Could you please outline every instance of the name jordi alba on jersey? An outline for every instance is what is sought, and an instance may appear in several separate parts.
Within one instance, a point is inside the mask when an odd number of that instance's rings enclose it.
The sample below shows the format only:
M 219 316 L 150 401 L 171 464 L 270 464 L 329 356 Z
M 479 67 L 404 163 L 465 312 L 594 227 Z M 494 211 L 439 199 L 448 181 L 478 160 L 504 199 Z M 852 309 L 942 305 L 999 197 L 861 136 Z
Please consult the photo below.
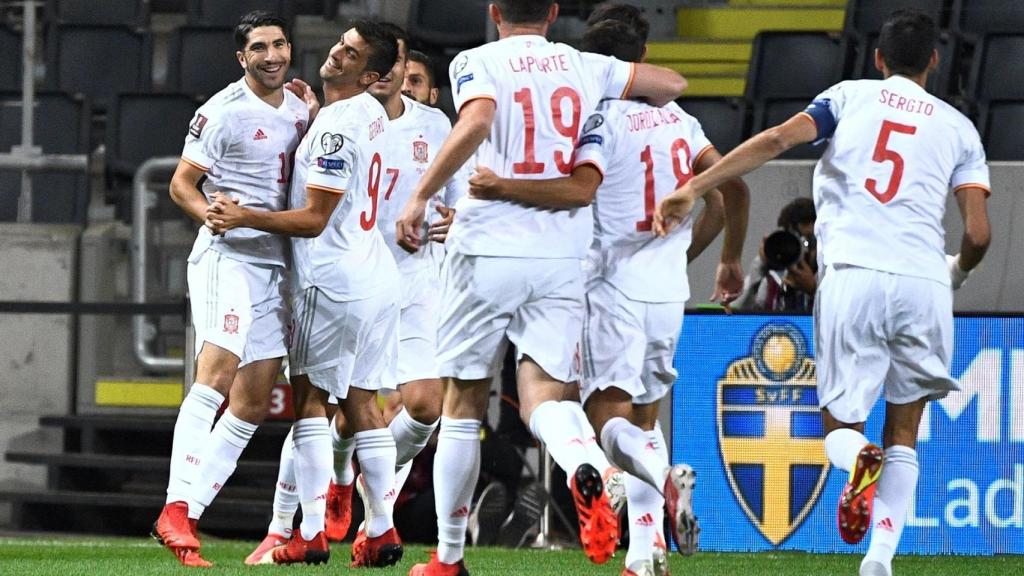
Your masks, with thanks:
M 322 108 L 297 152 L 294 181 L 289 200 L 290 209 L 297 209 L 306 205 L 307 188 L 325 193 L 342 195 L 322 233 L 314 238 L 292 238 L 295 273 L 300 289 L 316 286 L 337 302 L 368 298 L 397 282 L 397 268 L 376 225 L 379 198 L 383 193 L 383 158 L 388 148 L 387 113 L 377 100 L 366 92 Z
M 285 208 L 291 168 L 290 160 L 307 126 L 308 110 L 304 102 L 286 90 L 280 107 L 271 106 L 254 94 L 244 80 L 240 79 L 224 88 L 198 109 L 189 126 L 182 154 L 182 160 L 207 173 L 201 189 L 209 201 L 214 192 L 221 192 L 238 200 L 240 205 L 254 210 L 279 211 Z M 201 227 L 189 260 L 196 261 L 207 248 L 212 249 L 237 260 L 284 266 L 284 239 L 280 236 L 249 228 L 239 228 L 221 236 L 213 236 L 206 227 Z
M 863 80 L 842 82 L 819 95 L 805 112 L 814 120 L 820 137 L 832 139 L 814 173 L 814 193 L 817 212 L 816 232 L 824 264 L 842 263 L 899 274 L 928 278 L 948 284 L 949 278 L 944 257 L 944 229 L 942 223 L 948 191 L 970 185 L 989 190 L 989 174 L 978 132 L 965 116 L 906 77 L 893 76 L 885 80 Z
M 586 122 L 577 145 L 576 164 L 592 163 L 605 174 L 593 202 L 594 220 L 594 237 L 588 257 L 592 276 L 604 278 L 631 299 L 648 302 L 682 302 L 689 298 L 686 253 L 691 241 L 692 215 L 667 237 L 657 239 L 652 232 L 653 212 L 659 201 L 692 178 L 694 166 L 702 154 L 713 148 L 697 120 L 672 103 L 660 108 L 634 101 L 606 100 Z
M 525 35 L 506 38 L 462 53 L 452 61 L 450 73 L 456 110 L 475 99 L 484 98 L 495 101 L 496 113 L 490 133 L 477 151 L 477 162 L 495 171 L 499 176 L 520 179 L 545 179 L 563 176 L 571 173 L 573 149 L 582 122 L 603 98 L 619 98 L 628 92 L 634 70 L 633 65 L 605 56 L 580 52 L 567 45 L 549 42 L 541 36 Z M 589 209 L 554 210 L 532 207 L 516 203 L 465 198 L 457 204 L 458 212 L 449 240 L 456 249 L 466 254 L 542 258 L 584 258 L 591 237 Z

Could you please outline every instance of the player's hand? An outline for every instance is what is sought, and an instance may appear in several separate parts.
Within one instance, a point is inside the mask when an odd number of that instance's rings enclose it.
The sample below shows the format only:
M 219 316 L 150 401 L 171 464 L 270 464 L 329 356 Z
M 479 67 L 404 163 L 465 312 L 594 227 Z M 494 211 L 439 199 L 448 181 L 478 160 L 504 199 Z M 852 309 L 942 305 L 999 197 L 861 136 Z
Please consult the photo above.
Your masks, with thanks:
M 666 197 L 657 205 L 653 218 L 653 231 L 656 236 L 664 237 L 681 223 L 692 210 L 696 201 L 688 183 Z
M 222 234 L 232 229 L 246 226 L 244 209 L 239 204 L 239 200 L 216 191 L 212 197 L 212 201 L 206 212 L 206 225 L 215 234 Z
M 318 112 L 321 106 L 317 96 L 310 85 L 301 79 L 296 78 L 285 83 L 284 87 L 306 103 L 309 113 L 309 117 L 307 126 L 312 123 Z
M 801 257 L 796 263 L 788 268 L 788 272 L 784 280 L 787 285 L 798 289 L 806 293 L 811 295 L 815 294 L 817 285 L 817 277 L 813 270 L 805 258 Z
M 425 216 L 426 202 L 420 199 L 414 195 L 406 204 L 396 223 L 396 239 L 399 246 L 410 253 L 415 253 L 420 247 L 422 241 L 420 235 Z
M 738 261 L 733 262 L 719 262 L 716 272 L 715 290 L 710 301 L 717 302 L 725 307 L 728 312 L 728 304 L 738 298 L 742 291 L 744 282 L 742 267 Z
M 946 255 L 947 264 L 950 274 L 952 290 L 957 290 L 966 282 L 971 272 L 963 270 L 960 266 L 960 254 L 954 255 Z
M 447 207 L 441 204 L 436 204 L 435 209 L 442 217 L 442 219 L 430 225 L 428 232 L 428 240 L 444 244 L 446 240 L 450 226 L 454 219 L 455 215 L 455 209 Z
M 479 164 L 469 179 L 469 195 L 475 198 L 488 200 L 501 199 L 501 188 L 500 190 L 501 179 L 490 169 Z

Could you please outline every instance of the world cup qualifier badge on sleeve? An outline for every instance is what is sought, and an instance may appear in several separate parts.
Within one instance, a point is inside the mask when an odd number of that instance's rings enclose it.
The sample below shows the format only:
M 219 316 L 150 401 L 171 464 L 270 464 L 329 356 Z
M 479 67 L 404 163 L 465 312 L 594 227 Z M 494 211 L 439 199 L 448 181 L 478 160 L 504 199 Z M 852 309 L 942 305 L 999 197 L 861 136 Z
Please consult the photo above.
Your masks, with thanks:
M 327 157 L 340 152 L 344 146 L 345 139 L 341 134 L 325 133 L 321 137 L 320 144 L 323 154 L 317 158 L 317 167 L 324 169 L 332 169 L 336 170 L 344 168 L 344 160 L 337 158 L 331 158 Z

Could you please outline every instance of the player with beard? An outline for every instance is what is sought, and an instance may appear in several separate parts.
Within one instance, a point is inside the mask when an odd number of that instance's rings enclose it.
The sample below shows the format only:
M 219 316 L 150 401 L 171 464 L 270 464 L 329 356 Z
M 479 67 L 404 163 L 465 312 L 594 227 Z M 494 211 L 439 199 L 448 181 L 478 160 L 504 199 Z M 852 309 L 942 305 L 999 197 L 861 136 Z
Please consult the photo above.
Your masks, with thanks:
M 238 458 L 268 410 L 272 391 L 286 350 L 287 307 L 282 292 L 285 261 L 284 237 L 258 230 L 241 230 L 228 235 L 214 233 L 206 219 L 207 204 L 217 194 L 227 195 L 252 212 L 269 213 L 285 209 L 290 171 L 284 162 L 293 154 L 308 123 L 309 111 L 305 102 L 283 88 L 292 53 L 284 20 L 267 12 L 258 11 L 243 15 L 235 29 L 236 56 L 245 75 L 216 94 L 198 110 L 189 128 L 181 159 L 170 184 L 170 197 L 194 220 L 208 224 L 200 229 L 188 261 L 187 278 L 196 337 L 196 378 L 180 408 L 174 430 L 166 504 L 154 526 L 154 536 L 187 566 L 210 566 L 200 555 L 196 526 L 201 515 L 236 468 Z M 212 423 L 230 390 L 230 403 L 215 427 Z

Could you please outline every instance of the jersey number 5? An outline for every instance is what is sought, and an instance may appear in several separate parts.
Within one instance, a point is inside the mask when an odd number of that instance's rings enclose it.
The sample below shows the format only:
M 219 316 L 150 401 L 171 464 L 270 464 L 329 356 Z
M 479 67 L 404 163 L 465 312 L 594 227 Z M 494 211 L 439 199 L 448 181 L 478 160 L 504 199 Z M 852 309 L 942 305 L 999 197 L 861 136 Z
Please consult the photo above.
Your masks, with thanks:
M 550 106 L 554 127 L 557 132 L 570 140 L 570 145 L 574 148 L 578 134 L 581 111 L 581 103 L 578 93 L 571 88 L 563 86 L 555 90 L 550 98 Z M 536 126 L 531 88 L 526 87 L 514 93 L 515 102 L 523 106 L 525 132 L 524 141 L 524 161 L 512 164 L 513 174 L 540 174 L 544 172 L 545 163 L 536 161 L 535 146 L 535 130 Z M 572 169 L 572 154 L 567 159 L 561 149 L 554 152 L 554 160 L 560 173 L 569 174 Z M 563 118 L 562 105 L 564 99 L 569 99 L 571 106 L 571 122 L 566 124 Z
M 653 227 L 653 216 L 656 206 L 655 185 L 654 162 L 650 144 L 644 148 L 641 154 L 641 160 L 645 166 L 645 187 L 644 191 L 645 215 L 644 219 L 636 222 L 636 231 L 641 232 L 650 232 Z M 691 152 L 686 141 L 680 138 L 674 141 L 671 148 L 671 154 L 673 169 L 676 179 L 676 188 L 682 187 L 693 175 L 690 165 L 691 161 Z M 681 159 L 680 150 L 685 154 Z
M 890 135 L 894 132 L 910 135 L 916 134 L 917 127 L 885 120 L 882 124 L 872 158 L 873 162 L 880 162 L 891 161 L 893 165 L 892 173 L 887 186 L 883 193 L 878 191 L 878 182 L 872 178 L 868 178 L 865 182 L 866 190 L 883 204 L 888 203 L 896 195 L 901 182 L 904 170 L 904 159 L 895 151 L 888 148 Z

